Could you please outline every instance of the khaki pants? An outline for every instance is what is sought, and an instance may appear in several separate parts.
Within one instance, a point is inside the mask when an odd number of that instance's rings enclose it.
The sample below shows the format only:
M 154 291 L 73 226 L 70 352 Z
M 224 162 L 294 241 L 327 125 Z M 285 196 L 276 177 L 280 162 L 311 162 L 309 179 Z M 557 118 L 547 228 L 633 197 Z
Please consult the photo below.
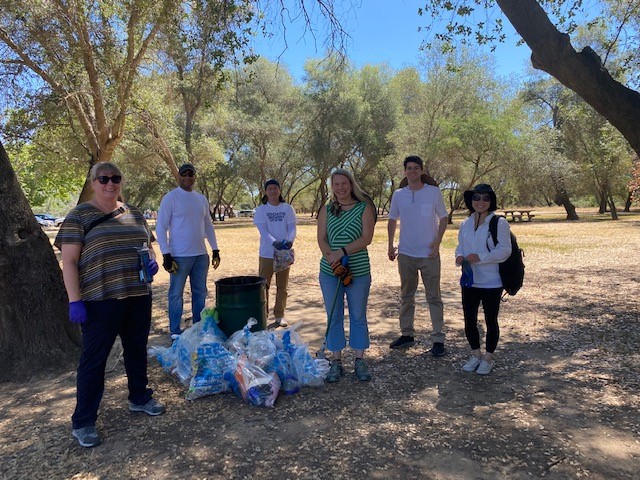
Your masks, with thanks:
M 443 332 L 444 321 L 443 316 L 443 304 L 441 299 L 440 280 L 441 263 L 439 256 L 435 258 L 416 258 L 401 254 L 397 256 L 401 285 L 401 291 L 400 324 L 401 334 L 413 337 L 415 332 L 414 328 L 415 298 L 418 282 L 418 272 L 420 272 L 425 290 L 431 318 L 432 327 L 431 342 L 444 343 L 445 336 Z
M 288 268 L 275 274 L 276 276 L 276 297 L 273 311 L 275 318 L 283 318 L 286 307 L 287 297 L 287 288 L 290 268 Z M 273 258 L 269 258 L 259 257 L 259 276 L 260 276 L 266 279 L 266 290 L 267 312 L 269 312 L 269 291 L 273 274 Z

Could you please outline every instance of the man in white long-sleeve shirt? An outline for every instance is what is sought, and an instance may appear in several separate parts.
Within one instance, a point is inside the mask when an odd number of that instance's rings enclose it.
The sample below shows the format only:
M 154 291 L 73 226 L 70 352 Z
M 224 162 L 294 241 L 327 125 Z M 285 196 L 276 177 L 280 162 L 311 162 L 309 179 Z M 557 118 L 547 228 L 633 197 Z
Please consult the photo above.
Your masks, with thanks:
M 220 255 L 206 197 L 193 190 L 196 178 L 196 170 L 192 164 L 184 164 L 179 169 L 179 187 L 166 194 L 161 202 L 156 225 L 156 236 L 163 258 L 163 266 L 170 274 L 170 284 L 168 298 L 169 325 L 171 338 L 176 339 L 181 333 L 181 322 L 183 311 L 183 295 L 187 277 L 190 279 L 192 302 L 192 321 L 196 324 L 200 319 L 200 313 L 204 309 L 207 292 L 207 279 L 209 264 L 209 256 L 204 242 L 206 238 L 212 250 L 212 266 L 216 270 L 220 262 Z

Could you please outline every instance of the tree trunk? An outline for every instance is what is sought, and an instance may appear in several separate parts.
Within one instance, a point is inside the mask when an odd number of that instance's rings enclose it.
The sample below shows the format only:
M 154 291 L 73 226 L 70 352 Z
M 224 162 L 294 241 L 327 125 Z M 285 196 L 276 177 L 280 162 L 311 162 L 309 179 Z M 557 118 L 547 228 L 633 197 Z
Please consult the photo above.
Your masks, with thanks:
M 625 202 L 624 210 L 622 210 L 626 213 L 629 213 L 630 211 L 633 199 L 633 196 L 631 192 L 629 192 L 627 198 Z
M 617 210 L 613 196 L 607 192 L 607 196 L 608 202 L 610 208 L 612 220 L 618 220 L 618 215 Z
M 571 202 L 569 197 L 565 191 L 561 190 L 561 191 L 556 192 L 555 201 L 556 204 L 564 207 L 567 214 L 566 220 L 579 220 L 579 216 L 577 215 L 575 206 Z
M 571 45 L 569 35 L 560 32 L 550 21 L 547 15 L 536 0 L 497 0 L 498 5 L 518 33 L 532 50 L 531 60 L 533 67 L 547 72 L 568 88 L 575 92 L 613 125 L 626 139 L 636 153 L 640 154 L 640 131 L 637 127 L 640 120 L 640 93 L 630 89 L 613 79 L 609 73 L 603 66 L 600 59 L 591 48 L 585 47 L 579 54 Z
M 605 192 L 600 192 L 598 196 L 599 196 L 599 208 L 598 212 L 599 214 L 603 214 L 607 212 L 607 197 Z
M 0 142 L 0 230 L 2 234 L 0 238 L 0 381 L 17 380 L 27 380 L 33 375 L 68 367 L 77 359 L 80 333 L 78 328 L 69 323 L 67 307 L 68 302 L 59 265 L 48 238 L 34 217 L 26 198 L 23 193 L 3 147 Z

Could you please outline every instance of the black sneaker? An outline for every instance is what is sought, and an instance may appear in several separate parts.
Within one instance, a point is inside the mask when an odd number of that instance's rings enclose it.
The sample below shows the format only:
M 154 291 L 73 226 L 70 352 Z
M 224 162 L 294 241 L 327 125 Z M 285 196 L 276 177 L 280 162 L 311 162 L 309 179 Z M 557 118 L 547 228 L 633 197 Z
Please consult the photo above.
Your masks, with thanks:
M 436 342 L 435 342 L 432 347 L 431 352 L 434 357 L 440 357 L 445 355 L 446 353 L 444 345 L 444 343 Z
M 415 337 L 402 335 L 396 340 L 390 344 L 390 348 L 393 349 L 407 348 L 415 344 L 414 339 L 414 338 Z

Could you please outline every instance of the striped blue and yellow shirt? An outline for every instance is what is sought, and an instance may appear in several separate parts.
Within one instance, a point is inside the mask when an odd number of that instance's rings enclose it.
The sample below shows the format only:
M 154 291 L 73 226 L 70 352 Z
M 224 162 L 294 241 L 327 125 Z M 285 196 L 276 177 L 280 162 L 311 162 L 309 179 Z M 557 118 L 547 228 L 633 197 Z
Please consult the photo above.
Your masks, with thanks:
M 87 227 L 105 214 L 90 203 L 83 203 L 74 208 L 66 217 L 55 240 L 55 245 L 59 248 L 64 244 L 82 244 L 78 265 L 81 294 L 82 300 L 91 301 L 122 298 L 145 295 L 150 292 L 150 286 L 141 280 L 139 274 L 138 252 L 145 242 L 149 245 L 153 238 L 142 212 L 136 207 L 127 205 L 123 213 L 99 224 L 85 234 Z

